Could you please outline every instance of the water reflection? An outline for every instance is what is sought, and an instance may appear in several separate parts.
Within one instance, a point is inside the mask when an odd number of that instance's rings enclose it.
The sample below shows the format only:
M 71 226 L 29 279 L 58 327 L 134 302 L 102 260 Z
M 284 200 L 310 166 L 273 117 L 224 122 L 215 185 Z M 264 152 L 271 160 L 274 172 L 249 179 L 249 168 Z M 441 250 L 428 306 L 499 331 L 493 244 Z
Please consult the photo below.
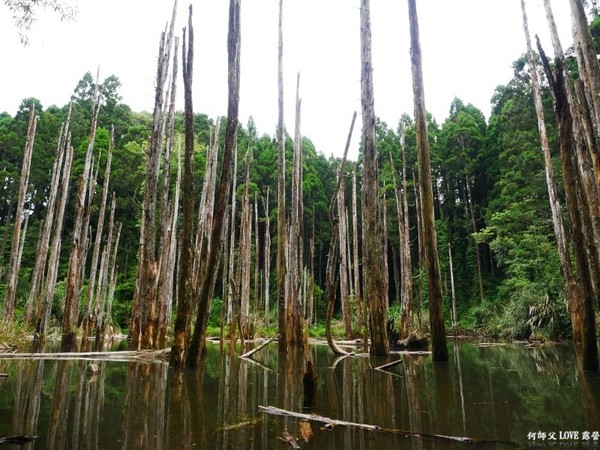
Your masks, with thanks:
M 311 346 L 305 355 L 296 354 L 278 355 L 276 345 L 270 345 L 254 355 L 255 362 L 239 359 L 235 350 L 210 346 L 200 370 L 174 371 L 163 362 L 143 363 L 96 362 L 102 371 L 94 377 L 86 373 L 87 361 L 0 360 L 0 372 L 9 376 L 0 380 L 0 437 L 11 435 L 39 435 L 39 440 L 20 447 L 26 449 L 194 449 L 278 449 L 291 447 L 280 440 L 286 431 L 297 439 L 302 449 L 443 449 L 464 448 L 464 444 L 402 434 L 382 433 L 342 426 L 323 431 L 320 424 L 303 422 L 295 418 L 258 414 L 258 405 L 271 405 L 297 412 L 305 412 L 346 421 L 379 425 L 383 428 L 415 433 L 459 436 L 529 445 L 528 432 L 600 431 L 600 381 L 597 375 L 579 374 L 569 345 L 530 349 L 516 345 L 488 346 L 466 343 L 452 346 L 448 364 L 433 364 L 429 356 L 393 355 L 390 360 L 400 358 L 404 361 L 384 372 L 371 369 L 387 360 L 371 360 L 367 354 L 335 359 L 325 346 Z M 305 408 L 304 378 L 309 360 L 317 376 L 313 407 Z M 507 448 L 501 442 L 495 448 Z

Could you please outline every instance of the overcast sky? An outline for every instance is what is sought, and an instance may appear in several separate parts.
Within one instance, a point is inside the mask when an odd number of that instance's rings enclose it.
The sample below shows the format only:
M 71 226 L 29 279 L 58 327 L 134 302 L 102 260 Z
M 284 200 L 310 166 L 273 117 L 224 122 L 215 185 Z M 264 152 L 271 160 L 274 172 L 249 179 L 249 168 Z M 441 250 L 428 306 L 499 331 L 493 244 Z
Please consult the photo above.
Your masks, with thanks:
M 29 34 L 30 46 L 22 45 L 7 8 L 0 4 L 0 40 L 2 48 L 2 68 L 0 72 L 0 110 L 14 115 L 23 98 L 34 96 L 45 106 L 66 104 L 78 82 L 87 70 L 95 74 L 99 66 L 101 79 L 114 74 L 121 80 L 123 101 L 137 111 L 152 110 L 158 41 L 172 10 L 173 2 L 169 0 L 65 0 L 79 9 L 74 22 L 62 22 L 54 13 L 40 13 Z M 342 153 L 353 112 L 360 109 L 359 0 L 284 0 L 284 74 L 287 129 L 293 133 L 296 73 L 301 71 L 302 131 L 326 155 Z M 511 63 L 525 51 L 519 0 L 423 0 L 417 2 L 420 22 L 427 110 L 442 124 L 454 96 L 478 106 L 488 118 L 491 97 L 497 84 L 506 84 L 511 79 Z M 245 124 L 251 114 L 260 133 L 274 134 L 277 118 L 277 34 L 278 0 L 242 0 L 242 42 L 240 120 Z M 376 114 L 394 128 L 403 112 L 412 114 L 412 85 L 410 72 L 407 1 L 371 0 L 375 105 Z M 194 109 L 214 117 L 225 114 L 227 101 L 226 44 L 228 0 L 193 1 L 195 34 Z M 547 51 L 551 54 L 542 0 L 527 0 L 531 32 L 539 34 Z M 554 12 L 565 49 L 572 43 L 568 1 L 552 0 Z M 176 31 L 187 23 L 188 2 L 179 0 Z M 350 158 L 356 157 L 359 133 L 355 132 Z M 183 85 L 179 82 L 179 94 L 183 97 Z

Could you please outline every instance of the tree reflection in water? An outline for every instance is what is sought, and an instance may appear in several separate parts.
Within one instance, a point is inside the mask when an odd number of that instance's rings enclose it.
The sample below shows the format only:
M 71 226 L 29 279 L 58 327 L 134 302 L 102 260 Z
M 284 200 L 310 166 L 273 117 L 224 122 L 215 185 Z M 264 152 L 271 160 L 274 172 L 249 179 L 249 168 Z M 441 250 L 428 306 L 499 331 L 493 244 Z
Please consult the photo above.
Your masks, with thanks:
M 196 370 L 173 370 L 164 362 L 97 362 L 101 372 L 94 377 L 86 373 L 87 361 L 0 360 L 0 371 L 9 375 L 0 380 L 0 437 L 12 435 L 39 435 L 38 441 L 20 447 L 24 449 L 181 449 L 206 448 L 222 450 L 237 449 L 282 449 L 289 445 L 278 440 L 286 431 L 298 440 L 302 449 L 352 449 L 393 448 L 418 450 L 464 448 L 462 444 L 429 440 L 341 426 L 324 431 L 318 423 L 302 423 L 296 418 L 264 415 L 258 412 L 258 405 L 271 405 L 297 412 L 304 412 L 346 421 L 378 425 L 383 428 L 515 442 L 526 447 L 528 431 L 600 431 L 600 380 L 594 375 L 578 373 L 570 345 L 559 345 L 542 349 L 527 349 L 517 345 L 481 347 L 474 343 L 463 343 L 452 347 L 448 364 L 433 364 L 429 356 L 390 355 L 389 362 L 400 357 L 404 362 L 383 372 L 371 368 L 388 360 L 371 360 L 367 354 L 335 359 L 326 346 L 311 346 L 305 354 L 279 354 L 275 345 L 266 346 L 249 361 L 238 358 L 238 353 L 210 344 L 204 362 Z M 316 374 L 315 407 L 304 410 L 303 376 L 310 358 Z

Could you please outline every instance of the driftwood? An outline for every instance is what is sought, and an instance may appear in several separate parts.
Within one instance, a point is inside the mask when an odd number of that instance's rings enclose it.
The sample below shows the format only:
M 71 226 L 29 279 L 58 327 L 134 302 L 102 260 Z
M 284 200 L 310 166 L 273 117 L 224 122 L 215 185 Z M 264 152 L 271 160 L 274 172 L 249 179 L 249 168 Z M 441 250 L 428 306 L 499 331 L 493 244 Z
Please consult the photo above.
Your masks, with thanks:
M 292 448 L 296 449 L 300 449 L 301 448 L 294 437 L 286 430 L 282 433 L 282 436 L 277 438 L 289 444 Z
M 401 363 L 403 363 L 403 361 L 402 359 L 398 359 L 389 363 L 376 367 L 373 369 L 385 372 L 389 367 L 392 367 Z
M 257 347 L 241 355 L 240 354 L 240 358 L 245 359 L 250 358 L 250 356 L 259 351 L 275 340 L 279 339 L 281 335 L 279 334 L 275 336 L 274 336 L 263 343 Z
M 323 428 L 330 431 L 336 426 L 344 426 L 357 428 L 370 431 L 400 435 L 407 437 L 440 441 L 446 441 L 459 442 L 465 444 L 501 444 L 505 446 L 517 447 L 517 444 L 513 442 L 479 439 L 467 437 L 425 433 L 396 429 L 388 429 L 380 427 L 376 425 L 338 420 L 314 414 L 307 414 L 290 411 L 272 406 L 259 406 L 258 411 L 264 413 L 274 415 L 293 417 L 305 420 L 324 424 Z
M 0 359 L 32 359 L 55 360 L 106 360 L 123 362 L 134 361 L 143 361 L 147 362 L 158 361 L 162 361 L 169 358 L 170 349 L 163 349 L 161 350 L 148 350 L 126 351 L 102 352 L 82 352 L 78 353 L 72 352 L 40 353 L 0 353 Z

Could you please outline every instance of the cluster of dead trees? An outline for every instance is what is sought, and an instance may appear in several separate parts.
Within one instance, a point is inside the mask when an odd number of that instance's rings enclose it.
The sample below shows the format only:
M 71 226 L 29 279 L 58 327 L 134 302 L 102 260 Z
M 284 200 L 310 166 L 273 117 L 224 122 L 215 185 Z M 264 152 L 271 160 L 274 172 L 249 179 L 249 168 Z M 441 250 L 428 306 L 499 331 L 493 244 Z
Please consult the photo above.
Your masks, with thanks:
M 579 79 L 571 81 L 566 67 L 565 56 L 558 34 L 549 0 L 543 0 L 554 52 L 552 65 L 536 35 L 537 47 L 554 102 L 555 119 L 558 126 L 558 138 L 567 212 L 567 223 L 564 223 L 553 170 L 545 119 L 542 105 L 541 84 L 529 31 L 525 0 L 521 0 L 524 29 L 542 149 L 546 168 L 546 177 L 555 234 L 561 262 L 561 267 L 573 331 L 573 338 L 583 369 L 595 371 L 599 369 L 594 309 L 600 299 L 600 93 L 600 66 L 594 46 L 582 0 L 570 0 L 573 26 L 573 39 L 579 74 Z
M 200 199 L 195 198 L 194 154 L 196 150 L 192 99 L 194 46 L 191 5 L 181 44 L 175 33 L 177 1 L 171 19 L 160 38 L 152 129 L 148 145 L 138 253 L 138 264 L 129 338 L 140 347 L 161 347 L 172 333 L 171 365 L 197 366 L 204 344 L 212 300 L 220 269 L 223 282 L 222 324 L 229 324 L 229 338 L 246 340 L 253 336 L 251 299 L 264 298 L 265 322 L 270 317 L 271 229 L 268 195 L 259 202 L 258 195 L 251 199 L 249 175 L 252 153 L 237 148 L 238 113 L 240 92 L 241 0 L 230 0 L 227 48 L 229 98 L 223 143 L 219 142 L 220 121 L 211 132 Z M 577 347 L 585 369 L 598 370 L 594 313 L 600 294 L 600 166 L 600 69 L 581 0 L 570 0 L 573 17 L 573 33 L 580 78 L 570 82 L 548 0 L 544 0 L 555 56 L 551 64 L 538 41 L 538 50 L 555 102 L 568 220 L 563 223 L 541 103 L 540 82 L 529 35 L 525 4 L 522 0 L 524 23 L 554 226 Z M 360 0 L 362 153 L 362 191 L 359 199 L 355 166 L 353 171 L 351 210 L 346 207 L 344 180 L 345 155 L 338 170 L 337 186 L 329 208 L 332 233 L 326 269 L 327 333 L 333 351 L 340 351 L 331 338 L 330 324 L 339 291 L 346 336 L 355 337 L 355 326 L 365 331 L 372 355 L 388 355 L 389 349 L 387 330 L 389 299 L 385 222 L 380 189 L 371 50 L 370 1 Z M 121 227 L 115 223 L 115 197 L 109 202 L 113 137 L 106 160 L 97 224 L 91 225 L 101 159 L 94 146 L 102 89 L 95 92 L 87 149 L 75 199 L 75 209 L 62 318 L 63 341 L 70 344 L 81 330 L 83 337 L 107 337 L 111 331 L 111 308 L 115 287 L 115 263 Z M 283 73 L 283 0 L 279 1 L 278 37 L 278 148 L 276 254 L 279 350 L 304 346 L 307 326 L 314 318 L 314 236 L 304 243 L 303 176 L 300 82 L 298 74 L 291 181 L 286 179 Z M 413 272 L 409 234 L 412 226 L 418 229 L 418 254 L 426 269 L 433 360 L 448 360 L 442 304 L 442 291 L 434 209 L 434 200 L 416 0 L 408 0 L 415 123 L 419 173 L 415 183 L 416 225 L 409 222 L 405 151 L 399 180 L 390 154 L 399 233 L 401 337 L 406 338 L 413 327 Z M 65 206 L 68 199 L 73 158 L 68 118 L 62 128 L 53 169 L 46 219 L 41 231 L 26 309 L 26 326 L 34 326 L 42 337 L 48 333 L 57 280 Z M 29 213 L 24 208 L 37 121 L 32 108 L 24 155 L 4 307 L 5 320 L 12 320 L 15 310 L 17 281 Z M 184 87 L 184 143 L 174 130 L 178 72 L 181 64 Z M 238 165 L 245 174 L 240 214 L 236 211 Z M 252 248 L 255 254 L 254 283 L 251 282 Z M 346 145 L 348 151 L 356 117 L 355 112 Z M 260 246 L 265 264 L 259 271 Z M 259 237 L 259 220 L 265 224 Z M 484 297 L 480 273 L 480 297 Z

